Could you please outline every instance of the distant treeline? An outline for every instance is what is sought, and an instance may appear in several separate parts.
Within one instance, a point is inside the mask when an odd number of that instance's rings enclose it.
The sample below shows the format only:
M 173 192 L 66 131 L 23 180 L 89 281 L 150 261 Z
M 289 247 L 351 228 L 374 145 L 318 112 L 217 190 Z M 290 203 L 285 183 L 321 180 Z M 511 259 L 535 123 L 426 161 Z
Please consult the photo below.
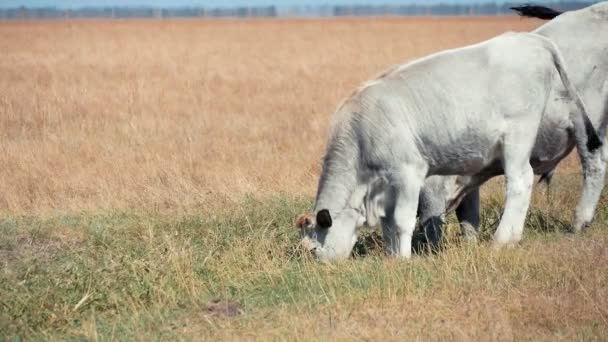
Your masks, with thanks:
M 170 8 L 142 7 L 86 7 L 74 9 L 62 9 L 50 7 L 38 8 L 30 8 L 24 7 L 5 9 L 0 9 L 0 19 L 51 19 L 74 18 L 157 18 L 228 17 L 240 18 L 255 17 L 321 17 L 344 16 L 418 16 L 431 15 L 435 16 L 448 15 L 499 15 L 514 14 L 509 8 L 520 3 L 497 3 L 470 4 L 444 4 L 422 5 L 418 4 L 406 5 L 363 5 L 341 6 L 305 6 L 289 7 L 277 6 L 255 7 L 215 8 L 192 7 Z M 559 10 L 572 10 L 588 6 L 595 2 L 555 1 L 543 4 Z

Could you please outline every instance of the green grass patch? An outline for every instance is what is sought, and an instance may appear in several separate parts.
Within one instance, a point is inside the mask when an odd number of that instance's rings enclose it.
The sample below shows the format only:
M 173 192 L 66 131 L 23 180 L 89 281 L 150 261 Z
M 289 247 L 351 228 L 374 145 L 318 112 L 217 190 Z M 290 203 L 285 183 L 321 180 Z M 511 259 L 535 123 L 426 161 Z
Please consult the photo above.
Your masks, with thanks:
M 407 261 L 391 260 L 384 257 L 376 240 L 369 238 L 371 231 L 366 231 L 360 239 L 360 249 L 364 255 L 336 265 L 320 265 L 298 248 L 298 234 L 293 225 L 294 217 L 310 208 L 311 200 L 279 197 L 262 202 L 248 197 L 235 211 L 211 215 L 166 216 L 124 212 L 47 217 L 5 217 L 0 222 L 0 248 L 2 268 L 0 275 L 0 329 L 7 337 L 38 338 L 182 338 L 194 333 L 217 337 L 226 335 L 219 317 L 207 315 L 204 307 L 213 299 L 229 300 L 239 304 L 244 314 L 230 320 L 230 329 L 244 333 L 265 321 L 282 320 L 273 316 L 276 311 L 308 317 L 315 312 L 374 303 L 374 307 L 406 300 L 429 301 L 429 306 L 421 309 L 421 324 L 430 324 L 425 315 L 432 313 L 437 300 L 454 306 L 455 310 L 481 295 L 510 303 L 509 298 L 524 298 L 528 290 L 543 293 L 550 298 L 574 291 L 595 320 L 585 319 L 571 330 L 584 336 L 605 331 L 605 308 L 594 309 L 593 303 L 604 291 L 606 274 L 581 263 L 608 261 L 604 246 L 608 239 L 604 225 L 600 223 L 589 233 L 577 236 L 567 233 L 565 218 L 551 216 L 538 209 L 531 210 L 524 242 L 518 248 L 496 252 L 491 250 L 483 240 L 479 246 L 460 243 L 457 224 L 450 218 L 445 250 L 436 255 L 422 255 Z M 485 208 L 482 217 L 484 239 L 488 239 L 499 218 L 499 202 L 490 202 Z M 285 324 L 284 329 L 299 330 L 294 326 Z M 603 208 L 598 216 L 606 217 Z

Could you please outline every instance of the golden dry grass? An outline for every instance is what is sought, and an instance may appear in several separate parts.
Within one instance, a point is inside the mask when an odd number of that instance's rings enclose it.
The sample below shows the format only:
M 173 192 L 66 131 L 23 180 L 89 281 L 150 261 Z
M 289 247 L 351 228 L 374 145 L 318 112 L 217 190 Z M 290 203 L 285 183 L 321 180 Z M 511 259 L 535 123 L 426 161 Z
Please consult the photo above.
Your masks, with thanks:
M 279 192 L 310 195 L 314 193 L 329 118 L 338 103 L 358 85 L 390 66 L 443 49 L 480 41 L 508 30 L 528 30 L 540 22 L 515 18 L 409 18 L 405 19 L 233 20 L 13 22 L 0 23 L 0 213 L 39 213 L 143 208 L 164 211 L 191 211 L 237 200 L 247 193 L 265 196 Z

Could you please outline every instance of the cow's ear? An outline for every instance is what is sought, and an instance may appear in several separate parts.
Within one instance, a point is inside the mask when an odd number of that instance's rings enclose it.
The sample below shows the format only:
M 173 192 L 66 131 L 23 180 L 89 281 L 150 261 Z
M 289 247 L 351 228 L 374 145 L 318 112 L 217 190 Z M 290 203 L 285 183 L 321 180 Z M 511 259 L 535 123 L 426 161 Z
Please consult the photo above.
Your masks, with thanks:
M 328 210 L 326 209 L 321 209 L 317 214 L 316 218 L 316 222 L 318 226 L 324 229 L 330 228 L 332 224 L 332 219 L 330 214 Z
M 310 215 L 311 214 L 302 214 L 296 219 L 295 226 L 301 229 L 305 228 L 309 228 L 312 224 L 312 219 Z

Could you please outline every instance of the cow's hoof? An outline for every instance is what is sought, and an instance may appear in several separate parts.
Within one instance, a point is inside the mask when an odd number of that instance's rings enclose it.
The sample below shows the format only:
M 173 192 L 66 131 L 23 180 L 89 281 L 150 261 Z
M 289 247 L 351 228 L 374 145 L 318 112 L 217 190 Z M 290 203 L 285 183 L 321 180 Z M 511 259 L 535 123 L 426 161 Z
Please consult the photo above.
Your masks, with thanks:
M 478 242 L 478 236 L 473 234 L 469 235 L 464 235 L 462 238 L 465 243 L 471 245 L 477 244 Z
M 581 233 L 587 230 L 590 225 L 590 222 L 585 222 L 585 223 L 573 225 L 571 232 L 575 234 Z
M 507 242 L 497 241 L 493 241 L 492 244 L 492 249 L 495 250 L 499 250 L 504 248 L 507 244 Z

